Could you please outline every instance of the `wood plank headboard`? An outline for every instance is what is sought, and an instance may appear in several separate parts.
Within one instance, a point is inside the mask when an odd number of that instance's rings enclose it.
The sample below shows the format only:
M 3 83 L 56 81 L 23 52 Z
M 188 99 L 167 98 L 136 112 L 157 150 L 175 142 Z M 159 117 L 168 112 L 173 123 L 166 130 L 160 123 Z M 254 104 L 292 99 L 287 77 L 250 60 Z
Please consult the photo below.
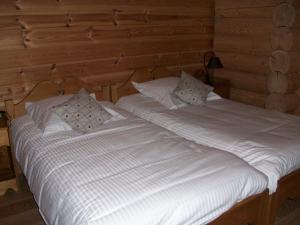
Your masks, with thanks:
M 100 86 L 100 88 L 95 88 L 90 86 L 89 84 L 85 83 L 81 80 L 74 78 L 68 78 L 58 82 L 52 81 L 45 81 L 37 83 L 27 94 L 25 97 L 17 102 L 15 102 L 12 100 L 6 100 L 5 105 L 6 111 L 10 119 L 16 118 L 25 114 L 25 103 L 35 101 L 41 100 L 46 98 L 60 95 L 65 94 L 73 94 L 78 92 L 81 88 L 85 88 L 88 92 L 96 94 L 97 99 L 108 100 L 106 101 L 111 101 L 110 94 L 110 86 Z
M 137 82 L 144 82 L 148 81 L 165 77 L 175 76 L 179 77 L 181 72 L 182 71 L 178 70 L 174 71 L 164 67 L 158 67 L 154 69 L 143 68 L 145 69 L 136 70 L 127 80 L 121 83 L 118 83 L 111 86 L 111 94 L 112 102 L 115 103 L 117 102 L 119 98 L 129 95 L 134 94 L 139 92 L 133 87 L 132 83 L 132 81 Z M 200 70 L 193 73 L 194 76 L 202 80 L 204 80 L 203 72 L 204 71 Z

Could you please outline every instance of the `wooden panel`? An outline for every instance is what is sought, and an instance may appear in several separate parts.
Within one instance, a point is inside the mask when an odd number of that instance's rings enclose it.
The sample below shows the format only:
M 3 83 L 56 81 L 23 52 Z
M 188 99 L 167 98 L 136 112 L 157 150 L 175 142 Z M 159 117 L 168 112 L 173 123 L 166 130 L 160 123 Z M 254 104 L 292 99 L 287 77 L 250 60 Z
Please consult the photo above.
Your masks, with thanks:
M 219 77 L 226 79 L 231 80 L 230 85 L 231 87 L 239 89 L 243 89 L 243 90 L 261 93 L 267 94 L 267 88 L 266 84 L 267 80 L 266 76 L 264 74 L 260 74 L 248 72 L 241 72 L 236 70 L 224 69 L 221 71 L 216 71 L 216 75 Z
M 0 99 L 20 98 L 34 86 L 36 82 L 64 77 L 81 77 L 87 80 L 119 79 L 120 74 L 124 74 L 129 70 L 133 70 L 144 67 L 167 66 L 181 68 L 192 65 L 199 66 L 202 62 L 203 52 L 212 48 L 214 27 L 214 0 L 208 0 L 201 1 L 195 0 L 188 0 L 183 2 L 178 0 L 149 0 L 143 1 L 135 0 L 131 1 L 115 0 L 110 1 L 98 0 L 66 0 L 62 1 L 50 0 L 41 1 L 37 0 L 16 1 L 12 0 L 1 1 L 0 14 Z
M 263 107 L 267 107 L 272 106 L 272 109 L 288 112 L 293 112 L 300 101 L 294 91 L 300 90 L 299 73 L 300 69 L 299 62 L 300 56 L 299 51 L 300 47 L 298 39 L 300 32 L 300 6 L 299 1 L 259 0 L 261 1 L 251 0 L 240 1 L 238 0 L 216 0 L 215 5 L 216 11 L 214 45 L 215 50 L 225 66 L 225 70 L 216 71 L 215 76 L 230 79 L 232 88 L 231 98 L 238 101 L 245 103 Z M 284 87 L 279 91 L 281 96 L 277 98 L 265 98 L 270 94 L 277 92 L 279 87 Z M 280 99 L 286 99 L 280 103 L 274 103 Z M 294 10 L 296 15 L 296 18 L 294 22 Z M 276 72 L 282 72 L 278 76 Z M 268 99 L 267 104 L 264 102 Z
M 233 0 L 217 0 L 216 3 L 216 8 L 221 9 L 226 9 L 231 8 L 229 9 L 238 8 L 236 9 L 243 8 L 260 8 L 272 6 L 276 5 L 278 2 L 278 0 L 262 0 L 264 1 L 258 0 L 245 0 L 241 1 Z
M 233 100 L 241 102 L 247 104 L 254 105 L 260 107 L 264 107 L 265 105 L 265 100 L 267 96 L 266 94 L 259 94 L 255 92 L 251 91 L 246 91 L 242 89 L 231 88 L 231 93 L 230 95 Z

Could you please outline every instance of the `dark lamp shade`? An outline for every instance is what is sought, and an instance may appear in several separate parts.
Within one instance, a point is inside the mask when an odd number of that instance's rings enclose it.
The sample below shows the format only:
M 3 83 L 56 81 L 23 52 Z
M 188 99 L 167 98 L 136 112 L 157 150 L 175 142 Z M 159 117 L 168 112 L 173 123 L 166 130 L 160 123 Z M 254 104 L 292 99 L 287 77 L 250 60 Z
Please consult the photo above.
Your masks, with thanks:
M 220 59 L 218 58 L 220 57 L 216 57 L 214 56 L 212 57 L 211 57 L 207 66 L 208 69 L 211 69 L 224 68 L 224 67 Z

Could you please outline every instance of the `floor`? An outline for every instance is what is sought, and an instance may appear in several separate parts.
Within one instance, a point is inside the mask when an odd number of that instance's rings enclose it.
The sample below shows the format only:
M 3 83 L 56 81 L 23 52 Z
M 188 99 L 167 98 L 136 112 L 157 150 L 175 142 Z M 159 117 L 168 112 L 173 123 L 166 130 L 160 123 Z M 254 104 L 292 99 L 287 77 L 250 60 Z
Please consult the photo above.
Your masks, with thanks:
M 29 191 L 27 186 L 21 192 L 17 194 L 12 192 L 8 192 L 5 196 L 0 196 L 0 224 L 3 225 L 45 225 L 39 213 L 35 202 L 30 191 Z M 282 208 L 279 213 L 277 218 L 276 225 L 300 225 L 300 198 L 295 200 L 288 200 Z
M 23 191 L 17 194 L 13 192 L 9 192 L 5 195 L 0 197 L 0 224 L 3 225 L 45 225 L 38 211 L 37 206 L 33 198 L 31 192 L 25 187 Z

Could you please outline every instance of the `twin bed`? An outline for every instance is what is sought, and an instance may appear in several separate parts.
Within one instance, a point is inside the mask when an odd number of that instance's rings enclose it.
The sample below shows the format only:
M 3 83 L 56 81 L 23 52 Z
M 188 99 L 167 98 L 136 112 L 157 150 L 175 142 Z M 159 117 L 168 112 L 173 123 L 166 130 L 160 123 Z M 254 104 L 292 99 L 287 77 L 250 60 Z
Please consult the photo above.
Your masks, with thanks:
M 188 140 L 194 141 L 196 143 L 216 148 L 236 155 L 267 176 L 268 180 L 269 200 L 267 211 L 266 224 L 274 224 L 277 211 L 281 204 L 287 197 L 300 197 L 300 119 L 294 116 L 270 111 L 247 105 L 234 102 L 224 98 L 216 97 L 201 105 L 187 105 L 174 110 L 169 109 L 161 104 L 157 101 L 140 93 L 136 94 L 137 91 L 133 88 L 131 82 L 141 79 L 139 73 L 131 77 L 127 82 L 113 86 L 113 101 L 122 108 L 144 119 L 156 124 L 169 130 Z M 144 81 L 149 80 L 149 75 L 146 75 Z
M 271 215 L 285 196 L 294 197 L 299 191 L 299 183 L 296 179 L 299 175 L 299 150 L 292 148 L 285 153 L 278 150 L 279 156 L 270 154 L 271 148 L 276 148 L 276 143 L 284 149 L 288 144 L 269 135 L 271 131 L 276 134 L 288 131 L 292 133 L 289 140 L 297 146 L 298 127 L 296 119 L 283 118 L 276 114 L 268 122 L 255 107 L 249 114 L 258 119 L 249 126 L 248 134 L 243 134 L 234 123 L 230 126 L 241 141 L 232 140 L 216 124 L 210 124 L 205 118 L 205 130 L 189 116 L 190 121 L 194 126 L 186 126 L 186 113 L 195 113 L 195 118 L 201 119 L 196 110 L 192 109 L 170 116 L 168 111 L 145 97 L 140 95 L 135 95 L 119 101 L 117 106 L 107 102 L 99 102 L 121 116 L 119 120 L 112 121 L 91 132 L 82 135 L 72 131 L 60 132 L 45 137 L 29 115 L 24 115 L 24 102 L 42 99 L 61 93 L 75 93 L 85 85 L 67 81 L 62 85 L 57 85 L 50 82 L 38 85 L 23 101 L 16 105 L 7 101 L 7 110 L 14 119 L 11 126 L 11 141 L 14 147 L 15 165 L 18 164 L 26 177 L 46 224 L 160 224 L 235 224 L 239 225 L 250 224 L 271 224 Z M 225 122 L 242 117 L 243 111 L 234 118 L 229 117 L 232 111 L 227 111 L 231 102 L 222 99 L 207 108 L 227 112 L 228 118 L 224 118 Z M 126 84 L 114 86 L 112 94 L 115 101 L 119 96 L 133 93 L 128 80 Z M 252 145 L 246 151 L 244 147 L 259 140 L 270 141 L 273 145 L 262 151 L 254 150 Z M 98 99 L 109 100 L 110 89 L 106 87 L 97 92 Z M 203 134 L 199 140 L 197 135 L 186 137 L 184 133 Z M 212 132 L 219 137 L 209 142 Z M 206 111 L 213 119 L 217 118 L 210 112 Z M 272 197 L 268 197 L 267 188 L 269 188 Z M 147 110 L 149 117 L 143 116 Z M 257 130 L 261 131 L 259 135 L 255 135 Z M 248 139 L 254 135 L 257 139 Z M 241 109 L 247 106 L 239 105 Z M 263 153 L 269 153 L 266 158 Z M 145 79 L 139 75 L 138 79 Z M 206 129 L 209 135 L 205 136 Z M 154 109 L 159 111 L 149 111 Z

